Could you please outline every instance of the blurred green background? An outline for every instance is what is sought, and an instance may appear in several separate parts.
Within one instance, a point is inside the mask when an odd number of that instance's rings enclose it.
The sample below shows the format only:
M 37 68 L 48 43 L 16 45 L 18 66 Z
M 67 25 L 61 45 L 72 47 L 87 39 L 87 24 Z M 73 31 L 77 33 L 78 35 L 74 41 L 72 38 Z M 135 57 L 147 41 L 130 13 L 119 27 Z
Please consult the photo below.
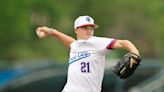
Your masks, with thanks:
M 4 87 L 1 86 L 11 85 L 6 87 L 11 91 L 3 91 L 6 92 L 36 92 L 36 88 L 43 90 L 44 87 L 50 90 L 51 88 L 54 90 L 58 89 L 59 90 L 54 92 L 59 92 L 63 87 L 65 83 L 66 79 L 66 72 L 68 64 L 67 62 L 69 57 L 69 49 L 64 47 L 59 41 L 52 37 L 48 37 L 44 39 L 40 40 L 37 36 L 35 32 L 36 28 L 40 26 L 46 26 L 57 29 L 62 32 L 75 38 L 76 38 L 73 27 L 74 20 L 81 15 L 88 15 L 94 18 L 96 23 L 101 27 L 95 30 L 95 35 L 102 36 L 119 39 L 127 39 L 134 43 L 139 50 L 143 60 L 143 64 L 138 70 L 133 78 L 126 81 L 120 80 L 113 76 L 113 74 L 109 74 L 108 68 L 105 73 L 105 77 L 103 85 L 103 92 L 108 92 L 110 88 L 111 92 L 124 92 L 123 89 L 129 90 L 133 86 L 137 86 L 138 82 L 142 82 L 138 87 L 142 87 L 142 85 L 153 84 L 148 86 L 156 91 L 145 91 L 143 86 L 142 91 L 136 91 L 139 92 L 163 92 L 164 84 L 160 84 L 160 91 L 158 87 L 154 88 L 156 84 L 164 83 L 164 54 L 163 50 L 164 44 L 164 0 L 1 0 L 0 7 L 0 80 L 0 89 Z M 29 88 L 14 91 L 13 89 L 15 84 L 21 85 L 21 81 L 20 81 L 23 76 L 28 77 L 28 72 L 29 74 L 33 73 L 35 80 L 31 79 L 31 75 L 28 79 L 22 79 L 24 84 L 24 80 L 28 84 L 28 81 L 36 81 L 36 84 L 29 84 L 31 86 Z M 115 61 L 114 58 L 119 58 L 126 53 L 124 50 L 117 50 L 107 55 L 107 67 L 109 65 L 108 61 Z M 38 79 L 42 80 L 46 79 L 44 75 L 47 75 L 47 80 L 39 82 L 37 81 Z M 11 82 L 12 77 L 17 80 L 18 81 Z M 31 87 L 35 91 L 27 91 L 27 89 L 31 90 Z M 42 72 L 44 73 L 35 74 L 35 72 Z M 58 85 L 55 89 L 53 85 Z M 52 92 L 52 91 L 43 91 L 46 92 Z M 60 75 L 61 70 L 63 74 Z M 44 71 L 48 68 L 47 72 Z M 60 85 L 56 84 L 60 82 Z M 6 81 L 4 82 L 3 77 Z
M 39 26 L 46 26 L 58 29 L 60 31 L 75 38 L 73 27 L 73 23 L 76 18 L 81 15 L 89 15 L 94 18 L 96 23 L 100 25 L 100 28 L 95 31 L 95 35 L 100 36 L 110 37 L 120 39 L 127 39 L 133 42 L 140 51 L 142 57 L 147 58 L 163 58 L 164 54 L 163 50 L 164 44 L 163 40 L 164 38 L 164 0 L 100 0 L 41 0 L 1 0 L 0 7 L 1 14 L 0 15 L 0 59 L 3 60 L 14 61 L 28 59 L 48 58 L 59 61 L 59 62 L 68 60 L 68 55 L 69 50 L 66 48 L 55 39 L 51 37 L 41 40 L 39 40 L 34 30 Z M 119 54 L 118 52 L 114 54 Z

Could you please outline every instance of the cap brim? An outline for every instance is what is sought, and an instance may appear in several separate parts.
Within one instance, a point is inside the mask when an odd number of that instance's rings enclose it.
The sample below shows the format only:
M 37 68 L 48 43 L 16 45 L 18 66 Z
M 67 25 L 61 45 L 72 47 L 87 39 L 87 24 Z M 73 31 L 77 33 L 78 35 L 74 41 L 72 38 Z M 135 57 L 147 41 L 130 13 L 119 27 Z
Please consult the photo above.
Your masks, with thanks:
M 99 28 L 99 25 L 95 24 L 87 24 L 83 25 L 79 26 L 80 27 L 91 26 L 95 27 L 93 28 L 95 29 Z

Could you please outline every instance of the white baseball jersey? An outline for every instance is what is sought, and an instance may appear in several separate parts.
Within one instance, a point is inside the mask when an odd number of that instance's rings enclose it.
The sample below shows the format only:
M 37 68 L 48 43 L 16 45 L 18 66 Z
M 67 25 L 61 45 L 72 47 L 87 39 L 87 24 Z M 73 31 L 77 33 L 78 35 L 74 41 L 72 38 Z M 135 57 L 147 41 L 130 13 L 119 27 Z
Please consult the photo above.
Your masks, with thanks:
M 62 92 L 100 92 L 101 90 L 102 82 L 104 74 L 105 58 L 106 53 L 109 52 L 113 42 L 114 42 L 114 39 L 108 38 L 98 37 L 94 36 L 86 40 L 77 40 L 71 44 L 70 57 L 69 62 L 68 73 L 67 82 Z

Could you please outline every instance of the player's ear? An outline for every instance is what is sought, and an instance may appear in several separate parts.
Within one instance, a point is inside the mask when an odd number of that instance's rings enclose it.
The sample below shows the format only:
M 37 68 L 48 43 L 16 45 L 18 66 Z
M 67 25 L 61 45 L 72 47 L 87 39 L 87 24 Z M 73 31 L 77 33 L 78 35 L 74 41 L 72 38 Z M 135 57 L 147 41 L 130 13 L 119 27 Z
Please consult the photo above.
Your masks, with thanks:
M 75 33 L 77 34 L 77 29 L 75 29 Z

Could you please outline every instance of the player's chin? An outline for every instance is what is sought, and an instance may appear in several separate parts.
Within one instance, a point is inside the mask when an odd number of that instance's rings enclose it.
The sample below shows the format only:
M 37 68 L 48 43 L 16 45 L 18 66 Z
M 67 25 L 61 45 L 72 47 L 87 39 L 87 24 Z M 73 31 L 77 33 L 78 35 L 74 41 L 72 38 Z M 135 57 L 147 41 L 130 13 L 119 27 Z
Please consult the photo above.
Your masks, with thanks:
M 86 34 L 86 37 L 90 37 L 89 38 L 93 36 L 93 34 Z
M 93 36 L 91 35 L 86 35 L 85 38 L 88 39 Z

